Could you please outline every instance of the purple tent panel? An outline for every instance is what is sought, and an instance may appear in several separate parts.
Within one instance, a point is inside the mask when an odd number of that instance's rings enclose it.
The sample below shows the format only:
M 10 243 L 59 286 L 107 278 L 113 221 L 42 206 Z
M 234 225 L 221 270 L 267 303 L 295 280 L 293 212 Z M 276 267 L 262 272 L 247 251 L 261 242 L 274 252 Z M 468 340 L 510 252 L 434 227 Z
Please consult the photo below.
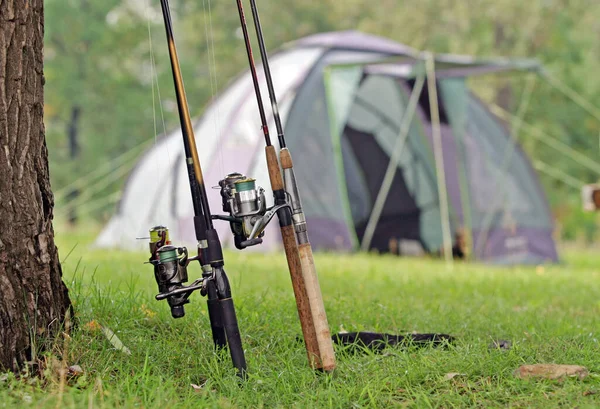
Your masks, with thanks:
M 337 221 L 332 219 L 319 217 L 307 217 L 307 225 L 310 231 L 311 246 L 316 250 L 323 249 L 330 249 L 351 251 L 353 248 L 353 242 L 346 224 L 344 221 Z
M 476 259 L 496 262 L 501 264 L 506 263 L 534 263 L 558 262 L 558 256 L 552 236 L 552 231 L 549 229 L 538 229 L 519 226 L 513 232 L 506 229 L 495 228 L 488 231 L 486 236 L 482 237 L 484 244 L 479 254 L 474 254 Z M 473 235 L 474 241 L 473 248 L 477 249 L 479 246 L 479 239 L 481 231 L 474 230 Z

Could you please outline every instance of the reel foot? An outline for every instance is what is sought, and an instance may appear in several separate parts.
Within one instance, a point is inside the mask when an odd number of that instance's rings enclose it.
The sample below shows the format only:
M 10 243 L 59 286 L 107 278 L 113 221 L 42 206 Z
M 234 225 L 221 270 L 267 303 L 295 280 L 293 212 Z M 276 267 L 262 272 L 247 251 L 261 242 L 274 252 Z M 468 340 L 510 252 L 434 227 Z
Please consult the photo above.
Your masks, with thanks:
M 263 242 L 262 238 L 253 238 L 255 239 L 251 239 L 243 241 L 240 243 L 241 249 L 252 246 L 260 244 Z

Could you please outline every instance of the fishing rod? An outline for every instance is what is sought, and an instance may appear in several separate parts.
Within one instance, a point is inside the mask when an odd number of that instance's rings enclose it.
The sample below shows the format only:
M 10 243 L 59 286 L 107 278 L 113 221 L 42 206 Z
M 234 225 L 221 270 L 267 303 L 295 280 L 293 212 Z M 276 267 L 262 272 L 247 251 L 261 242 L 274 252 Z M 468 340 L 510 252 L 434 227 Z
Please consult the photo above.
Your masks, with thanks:
M 255 0 L 250 0 L 251 9 L 267 86 L 280 146 L 279 154 L 284 176 L 285 190 L 290 199 L 293 215 L 293 223 L 297 241 L 303 275 L 316 332 L 323 368 L 327 370 L 333 370 L 336 366 L 332 340 L 320 288 L 311 245 L 309 239 L 305 215 L 303 211 L 298 187 L 295 176 L 292 158 L 285 141 L 284 129 L 282 125 L 272 77 L 257 6 Z
M 214 218 L 211 214 L 192 125 L 174 38 L 168 0 L 161 0 L 161 4 L 178 107 L 184 146 L 186 163 L 194 212 L 194 227 L 198 253 L 196 257 L 189 257 L 188 250 L 184 247 L 176 247 L 171 244 L 168 228 L 161 226 L 156 226 L 150 229 L 150 248 L 151 256 L 149 261 L 154 267 L 155 277 L 159 290 L 156 300 L 167 300 L 170 307 L 173 318 L 182 318 L 185 314 L 184 305 L 189 303 L 189 297 L 195 290 L 200 290 L 202 295 L 207 297 L 209 317 L 214 343 L 217 349 L 229 347 L 231 358 L 239 376 L 245 378 L 247 367 L 229 282 L 225 270 L 221 243 L 213 223 Z M 202 270 L 202 277 L 196 280 L 189 286 L 184 285 L 188 280 L 187 268 L 192 261 L 198 261 Z
M 279 221 L 283 244 L 287 260 L 300 321 L 310 366 L 316 369 L 325 369 L 321 356 L 315 322 L 315 318 L 312 313 L 310 301 L 302 268 L 302 263 L 297 245 L 294 228 L 291 208 L 287 201 L 287 197 L 277 155 L 274 147 L 271 142 L 268 125 L 260 91 L 259 83 L 254 60 L 243 7 L 241 0 L 236 0 L 251 74 L 261 121 L 261 127 L 265 140 L 266 146 L 265 151 L 270 182 L 276 206 L 281 206 L 277 213 Z

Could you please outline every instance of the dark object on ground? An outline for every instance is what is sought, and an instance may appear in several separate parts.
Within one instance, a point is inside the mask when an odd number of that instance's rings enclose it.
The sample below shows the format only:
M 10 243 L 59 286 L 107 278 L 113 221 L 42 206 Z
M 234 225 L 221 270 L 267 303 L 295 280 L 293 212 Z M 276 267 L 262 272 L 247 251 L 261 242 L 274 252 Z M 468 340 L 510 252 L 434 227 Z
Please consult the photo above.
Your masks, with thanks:
M 507 350 L 511 349 L 512 345 L 510 341 L 506 340 L 495 340 L 489 345 L 489 349 L 496 349 Z
M 452 244 L 452 258 L 460 260 L 465 259 L 468 253 L 468 248 L 466 240 L 466 234 L 463 228 L 459 228 L 456 233 L 454 241 Z M 437 257 L 442 257 L 443 259 L 444 253 L 443 248 L 433 254 Z
M 369 349 L 375 352 L 380 352 L 388 346 L 404 346 L 402 347 L 415 346 L 421 347 L 430 346 L 443 346 L 448 344 L 454 342 L 455 338 L 446 334 L 436 334 L 432 333 L 424 334 L 417 334 L 397 335 L 367 332 L 352 332 L 348 333 L 340 333 L 332 336 L 334 343 L 347 347 L 345 350 L 355 352 L 360 350 Z

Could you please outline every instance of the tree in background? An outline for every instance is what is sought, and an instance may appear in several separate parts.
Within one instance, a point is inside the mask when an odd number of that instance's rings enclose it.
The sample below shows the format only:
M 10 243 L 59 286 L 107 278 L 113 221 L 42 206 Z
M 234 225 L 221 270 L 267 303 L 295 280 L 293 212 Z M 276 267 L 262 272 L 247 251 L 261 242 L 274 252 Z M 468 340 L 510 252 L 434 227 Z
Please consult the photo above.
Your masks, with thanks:
M 114 181 L 106 178 L 91 187 L 80 183 L 81 196 L 75 202 L 94 201 L 94 219 L 110 215 L 128 169 L 111 162 L 124 152 L 176 128 L 178 121 L 158 0 L 46 0 L 46 75 L 48 79 L 46 110 L 51 165 L 56 164 L 53 180 L 58 203 L 63 204 L 68 196 L 63 189 L 80 176 L 88 174 L 103 166 L 113 166 Z M 421 50 L 488 57 L 497 56 L 537 58 L 557 77 L 591 101 L 600 99 L 600 79 L 592 74 L 600 70 L 599 27 L 600 2 L 589 0 L 574 2 L 563 0 L 482 0 L 478 1 L 424 0 L 418 2 L 403 0 L 345 0 L 296 1 L 288 0 L 260 0 L 259 5 L 268 49 L 272 52 L 286 42 L 319 32 L 352 29 L 383 36 Z M 193 116 L 199 117 L 210 99 L 222 92 L 231 80 L 247 67 L 235 3 L 227 1 L 172 0 L 172 10 L 184 77 Z M 546 84 L 537 81 L 525 119 L 580 151 L 597 152 L 599 123 Z M 596 176 L 536 139 L 523 135 L 518 139 L 530 156 L 540 159 L 585 182 L 596 182 Z M 514 110 L 524 86 L 523 78 L 489 76 L 480 86 L 484 99 Z M 573 210 L 579 206 L 579 195 L 563 183 L 541 176 L 553 206 L 563 205 L 567 196 Z M 112 198 L 104 204 L 95 202 Z M 155 105 L 153 110 L 153 76 Z
M 0 4 L 0 229 L 0 368 L 15 371 L 34 358 L 43 346 L 40 341 L 51 339 L 61 327 L 71 304 L 67 289 L 63 282 L 52 223 L 53 215 L 53 195 L 50 187 L 48 161 L 43 118 L 44 79 L 43 72 L 43 37 L 44 33 L 43 0 L 20 1 L 16 0 L 2 0 Z
M 109 163 L 115 158 L 154 136 L 152 104 L 152 74 L 150 64 L 149 24 L 155 27 L 162 21 L 154 17 L 153 10 L 140 7 L 144 2 L 113 0 L 98 1 L 86 0 L 46 0 L 45 8 L 46 27 L 45 40 L 45 70 L 48 81 L 45 111 L 51 164 L 58 164 L 52 176 L 61 210 L 72 222 L 77 218 L 79 205 L 100 199 L 118 188 L 114 180 L 101 177 L 81 183 L 70 183 L 108 163 L 108 171 L 119 171 L 122 180 L 127 169 L 118 168 L 132 163 Z

